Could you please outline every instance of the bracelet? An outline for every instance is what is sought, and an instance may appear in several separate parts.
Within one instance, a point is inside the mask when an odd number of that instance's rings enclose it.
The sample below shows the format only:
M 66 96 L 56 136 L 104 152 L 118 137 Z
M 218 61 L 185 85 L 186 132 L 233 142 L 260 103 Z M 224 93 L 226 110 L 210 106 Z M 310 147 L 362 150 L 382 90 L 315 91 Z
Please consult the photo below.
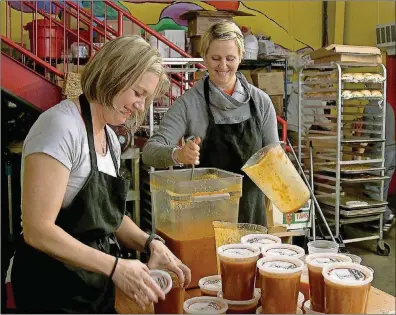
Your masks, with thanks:
M 181 148 L 182 147 L 178 146 L 174 148 L 173 147 L 171 158 L 172 156 L 172 160 L 174 164 L 179 166 L 183 166 L 183 164 L 178 161 L 175 157 L 175 154 L 176 150 L 181 150 Z
M 111 272 L 109 276 L 109 277 L 111 280 L 113 276 L 117 265 L 118 263 L 118 257 L 115 257 L 116 259 L 113 267 Z

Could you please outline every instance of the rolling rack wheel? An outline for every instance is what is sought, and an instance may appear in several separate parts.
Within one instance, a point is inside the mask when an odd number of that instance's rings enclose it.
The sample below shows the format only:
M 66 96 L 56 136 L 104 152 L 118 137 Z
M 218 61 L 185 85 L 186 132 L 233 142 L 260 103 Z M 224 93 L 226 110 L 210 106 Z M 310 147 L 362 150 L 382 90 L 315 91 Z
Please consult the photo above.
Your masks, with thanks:
M 377 243 L 377 254 L 381 256 L 389 256 L 391 250 L 389 244 L 383 241 L 384 240 L 379 240 Z

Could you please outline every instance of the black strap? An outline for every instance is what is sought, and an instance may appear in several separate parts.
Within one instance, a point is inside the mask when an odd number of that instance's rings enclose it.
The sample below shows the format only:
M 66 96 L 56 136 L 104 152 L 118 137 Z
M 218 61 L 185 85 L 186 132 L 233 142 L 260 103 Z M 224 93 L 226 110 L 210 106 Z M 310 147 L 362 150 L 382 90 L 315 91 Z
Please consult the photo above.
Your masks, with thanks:
M 117 177 L 120 177 L 120 175 L 117 160 L 115 156 L 114 150 L 113 149 L 113 145 L 108 132 L 107 127 L 105 127 L 106 140 L 108 144 L 108 148 L 110 151 L 110 152 L 113 162 L 115 169 L 115 170 Z
M 82 117 L 86 126 L 90 157 L 91 161 L 91 166 L 92 170 L 98 170 L 97 163 L 96 151 L 95 150 L 93 134 L 93 129 L 92 116 L 89 102 L 83 93 L 79 97 L 79 99 L 81 110 Z
M 89 150 L 91 161 L 91 166 L 93 170 L 98 170 L 96 153 L 94 144 L 93 129 L 92 116 L 91 111 L 90 104 L 84 94 L 81 94 L 79 97 L 80 104 L 82 117 L 86 126 Z M 118 166 L 113 147 L 107 128 L 105 127 L 106 142 L 107 142 L 113 162 L 117 176 L 120 177 L 119 174 Z

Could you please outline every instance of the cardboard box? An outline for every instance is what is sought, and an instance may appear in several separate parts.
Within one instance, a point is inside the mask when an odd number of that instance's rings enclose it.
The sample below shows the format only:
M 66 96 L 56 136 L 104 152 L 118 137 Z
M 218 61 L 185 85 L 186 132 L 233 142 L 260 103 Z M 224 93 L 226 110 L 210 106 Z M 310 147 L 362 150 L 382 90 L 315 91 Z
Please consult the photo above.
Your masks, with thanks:
M 186 50 L 186 45 L 185 30 L 166 30 L 159 33 L 162 34 L 161 35 L 180 48 L 184 51 Z M 180 58 L 181 56 L 179 53 L 172 49 L 164 43 L 162 41 L 158 41 L 156 37 L 151 36 L 149 41 L 151 46 L 157 48 L 163 58 Z
M 191 52 L 191 56 L 194 57 L 198 58 L 202 57 L 201 54 L 201 36 L 194 36 L 190 38 Z
M 375 47 L 362 46 L 340 45 L 334 44 L 327 47 L 322 48 L 310 53 L 311 58 L 315 64 L 322 63 L 328 63 L 332 61 L 347 62 L 377 63 L 382 63 L 382 57 L 381 53 L 379 49 Z
M 254 85 L 265 92 L 270 95 L 284 95 L 285 90 L 284 85 L 284 72 L 269 72 L 265 69 L 256 69 L 251 72 L 251 75 Z
M 245 12 L 239 11 L 204 10 L 203 10 L 191 10 L 181 15 L 180 18 L 184 20 L 188 20 L 188 31 L 187 36 L 190 37 L 195 36 L 199 36 L 203 35 L 208 28 L 217 23 L 225 19 L 233 21 L 233 16 L 252 16 L 254 15 Z
M 270 95 L 271 100 L 273 104 L 277 115 L 283 117 L 284 115 L 284 99 L 283 95 Z
M 189 20 L 188 23 L 188 31 L 187 36 L 189 37 L 196 36 L 200 36 L 204 34 L 211 26 L 224 20 L 226 20 L 233 21 L 232 17 L 198 17 L 195 19 Z
M 253 81 L 251 75 L 251 70 L 239 70 L 239 72 L 241 72 L 245 77 L 248 82 L 253 85 Z
M 123 27 L 121 36 L 122 35 L 141 35 L 141 31 L 142 31 L 141 27 L 129 20 L 123 20 Z M 107 24 L 106 27 L 110 27 L 114 29 L 116 31 L 118 31 L 118 20 L 107 20 L 106 23 Z

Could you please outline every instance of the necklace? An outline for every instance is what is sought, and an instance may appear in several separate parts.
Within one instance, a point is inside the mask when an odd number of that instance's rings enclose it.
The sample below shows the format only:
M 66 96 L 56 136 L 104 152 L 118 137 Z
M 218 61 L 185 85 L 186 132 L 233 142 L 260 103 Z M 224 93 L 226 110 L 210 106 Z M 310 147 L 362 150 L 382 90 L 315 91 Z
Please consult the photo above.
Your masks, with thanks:
M 95 141 L 97 140 L 97 142 L 100 146 L 99 150 L 102 155 L 105 155 L 107 151 L 107 144 L 105 130 L 103 133 L 103 137 L 102 135 L 99 136 L 98 134 L 98 137 Z

